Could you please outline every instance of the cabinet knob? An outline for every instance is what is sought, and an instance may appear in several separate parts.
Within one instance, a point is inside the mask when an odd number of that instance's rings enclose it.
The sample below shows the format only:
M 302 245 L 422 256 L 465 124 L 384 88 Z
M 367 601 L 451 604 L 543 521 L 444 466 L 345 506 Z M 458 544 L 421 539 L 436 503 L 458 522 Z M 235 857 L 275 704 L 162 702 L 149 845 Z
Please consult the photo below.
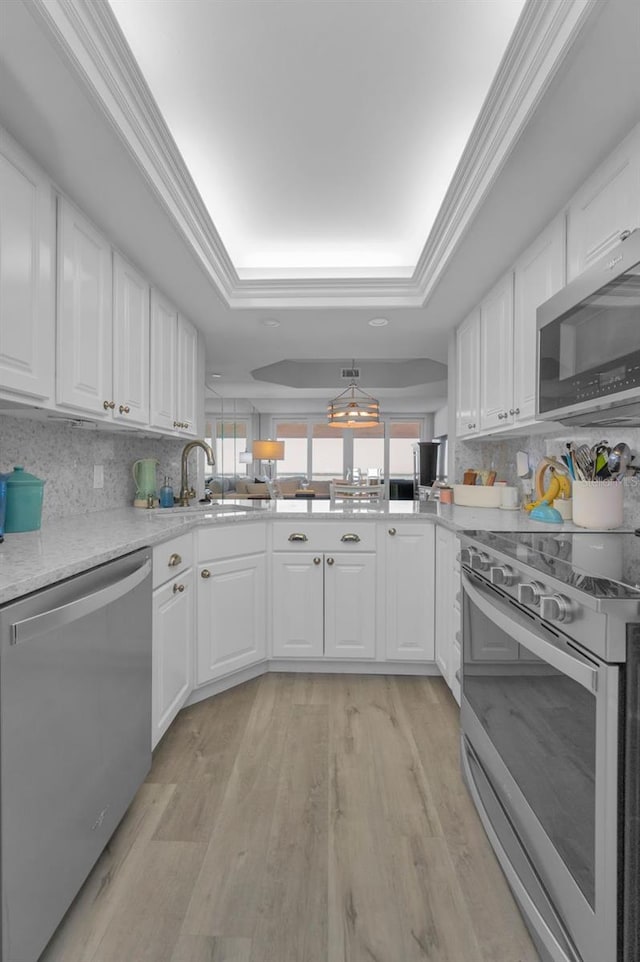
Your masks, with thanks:
M 357 543 L 361 541 L 360 536 L 354 533 L 344 533 L 341 538 L 341 542 L 348 543 Z
M 520 408 L 518 407 L 516 407 L 513 413 L 517 416 L 520 414 Z
M 297 532 L 293 532 L 295 533 L 290 534 L 288 538 L 289 542 L 307 542 L 308 538 L 306 534 Z
M 120 405 L 119 408 L 119 413 L 122 414 L 129 414 L 130 412 L 130 407 L 127 405 Z
M 314 557 L 313 561 L 314 565 L 320 565 L 322 560 L 320 557 Z
M 389 528 L 388 530 L 388 534 L 391 536 L 395 536 L 396 534 L 396 529 L 394 528 Z
M 178 566 L 182 561 L 182 557 L 177 553 L 172 553 L 169 558 L 168 565 L 170 567 Z
M 201 572 L 201 578 L 206 579 L 210 578 L 211 574 L 209 570 L 205 568 Z
M 327 559 L 327 563 L 330 567 L 331 566 L 334 564 L 334 558 L 330 557 L 328 558 Z
M 173 588 L 173 593 L 180 593 L 184 592 L 185 588 L 185 585 L 183 584 L 174 583 Z
M 472 423 L 468 423 L 467 426 L 468 429 L 472 429 L 474 426 Z
M 509 414 L 512 416 L 514 416 L 515 412 L 515 409 L 511 408 L 513 409 L 510 409 Z
M 103 400 L 103 407 L 105 411 L 114 409 L 115 407 L 115 401 L 109 401 L 105 400 L 104 402 Z

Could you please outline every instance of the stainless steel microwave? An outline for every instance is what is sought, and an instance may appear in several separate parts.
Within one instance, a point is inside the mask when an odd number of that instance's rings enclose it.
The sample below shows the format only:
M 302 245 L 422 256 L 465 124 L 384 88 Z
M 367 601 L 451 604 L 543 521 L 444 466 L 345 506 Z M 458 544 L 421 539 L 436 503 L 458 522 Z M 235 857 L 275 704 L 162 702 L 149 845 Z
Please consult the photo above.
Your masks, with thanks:
M 569 424 L 588 426 L 613 425 L 640 426 L 640 229 L 636 229 L 603 258 L 540 306 L 537 311 L 538 343 L 538 374 L 537 417 Z

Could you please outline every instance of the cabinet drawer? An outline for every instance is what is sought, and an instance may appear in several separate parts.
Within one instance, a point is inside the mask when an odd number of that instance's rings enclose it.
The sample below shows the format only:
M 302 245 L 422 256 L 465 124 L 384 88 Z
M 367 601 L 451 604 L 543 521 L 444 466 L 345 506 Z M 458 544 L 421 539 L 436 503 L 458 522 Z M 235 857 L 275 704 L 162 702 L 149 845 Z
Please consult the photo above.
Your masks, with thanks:
M 315 551 L 342 551 L 357 550 L 374 551 L 376 546 L 376 525 L 372 523 L 342 521 L 338 523 L 334 522 L 302 522 L 293 520 L 289 522 L 276 522 L 273 526 L 273 549 L 292 551 L 300 550 Z
M 266 551 L 266 527 L 264 523 L 236 523 L 228 525 L 214 525 L 210 527 L 199 529 L 197 533 L 198 543 L 198 560 L 202 561 L 261 553 Z
M 172 539 L 153 548 L 153 585 L 154 589 L 175 577 L 178 573 L 191 566 L 193 562 L 193 536 L 191 532 Z

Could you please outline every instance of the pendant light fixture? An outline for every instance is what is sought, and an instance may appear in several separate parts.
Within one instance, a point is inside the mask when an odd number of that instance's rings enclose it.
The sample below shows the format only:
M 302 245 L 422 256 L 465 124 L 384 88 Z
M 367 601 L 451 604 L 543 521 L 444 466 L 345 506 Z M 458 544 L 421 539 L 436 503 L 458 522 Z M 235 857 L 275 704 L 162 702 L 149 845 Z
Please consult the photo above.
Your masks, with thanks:
M 361 428 L 372 427 L 380 424 L 379 401 L 358 387 L 355 376 L 351 378 L 349 386 L 340 394 L 329 402 L 327 409 L 328 424 L 333 427 L 344 428 Z M 355 369 L 355 361 L 352 361 L 352 369 Z

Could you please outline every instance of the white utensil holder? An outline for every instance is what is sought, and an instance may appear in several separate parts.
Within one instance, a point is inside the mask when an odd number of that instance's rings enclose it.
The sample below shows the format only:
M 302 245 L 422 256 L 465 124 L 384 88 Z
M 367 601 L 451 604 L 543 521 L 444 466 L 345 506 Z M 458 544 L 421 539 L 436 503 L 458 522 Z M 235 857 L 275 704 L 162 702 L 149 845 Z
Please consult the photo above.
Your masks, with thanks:
M 624 493 L 623 484 L 615 480 L 595 481 L 577 481 L 573 481 L 573 520 L 576 525 L 586 528 L 595 529 L 613 529 L 621 526 L 623 522 L 623 497 Z

